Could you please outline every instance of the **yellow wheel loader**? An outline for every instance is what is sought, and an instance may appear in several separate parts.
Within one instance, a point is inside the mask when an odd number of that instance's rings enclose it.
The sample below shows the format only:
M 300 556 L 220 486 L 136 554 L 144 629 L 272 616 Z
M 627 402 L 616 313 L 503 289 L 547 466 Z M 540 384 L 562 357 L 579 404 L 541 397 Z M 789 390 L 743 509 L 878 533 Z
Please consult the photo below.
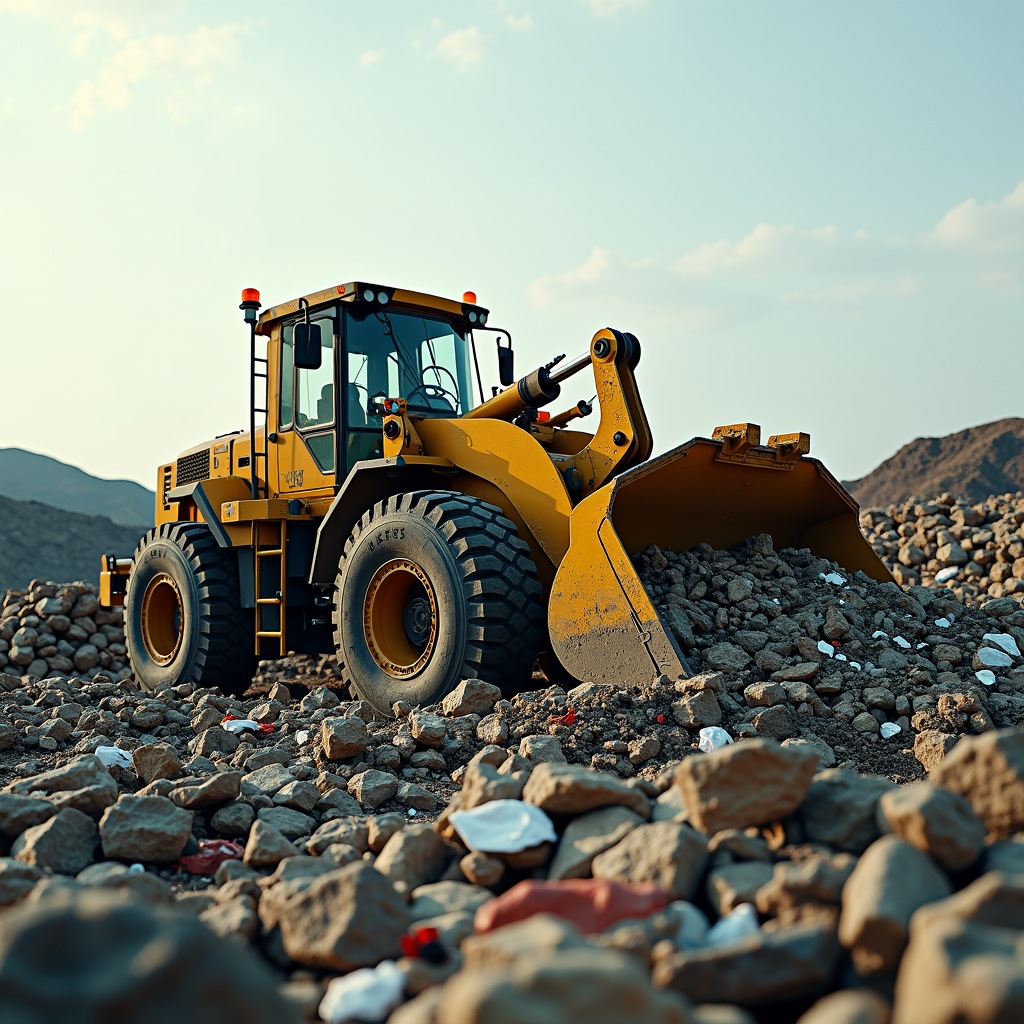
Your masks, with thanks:
M 255 289 L 244 290 L 240 307 L 250 326 L 250 420 L 248 432 L 236 431 L 194 447 L 157 470 L 156 524 L 130 559 L 104 557 L 100 601 L 123 605 L 131 670 L 144 688 L 188 681 L 237 693 L 248 687 L 258 659 L 297 653 L 335 653 L 346 684 L 386 715 L 398 699 L 425 706 L 439 700 L 463 678 L 480 677 L 510 692 L 529 685 L 534 662 L 574 679 L 629 684 L 690 674 L 684 655 L 637 576 L 630 557 L 650 546 L 683 551 L 703 541 L 729 549 L 753 534 L 770 533 L 777 548 L 802 547 L 880 580 L 892 578 L 858 531 L 856 503 L 809 451 L 808 434 L 772 435 L 764 445 L 754 423 L 720 427 L 652 459 L 652 438 L 634 377 L 641 346 L 631 333 L 601 329 L 578 359 L 557 358 L 516 381 L 510 334 L 489 325 L 489 313 L 469 291 L 459 301 L 363 282 L 348 282 L 264 310 Z M 546 410 L 571 376 L 590 371 L 600 417 L 592 434 L 576 428 L 593 407 L 586 399 L 552 417 Z M 486 337 L 496 341 L 500 386 L 485 398 L 477 350 Z

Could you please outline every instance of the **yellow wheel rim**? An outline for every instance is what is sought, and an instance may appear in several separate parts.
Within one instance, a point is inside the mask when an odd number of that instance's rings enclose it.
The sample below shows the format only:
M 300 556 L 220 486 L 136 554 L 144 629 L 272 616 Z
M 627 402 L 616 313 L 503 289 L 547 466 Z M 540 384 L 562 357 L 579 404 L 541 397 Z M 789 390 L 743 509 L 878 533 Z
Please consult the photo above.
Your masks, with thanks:
M 183 615 L 181 595 L 176 584 L 170 576 L 162 573 L 154 577 L 147 585 L 141 604 L 141 633 L 148 655 L 157 664 L 166 665 L 173 661 L 179 650 L 183 639 Z
M 437 603 L 430 581 L 419 566 L 407 559 L 395 559 L 380 567 L 371 580 L 364 600 L 363 617 L 364 636 L 371 655 L 383 671 L 396 678 L 408 678 L 420 671 L 428 662 L 435 647 L 437 635 Z

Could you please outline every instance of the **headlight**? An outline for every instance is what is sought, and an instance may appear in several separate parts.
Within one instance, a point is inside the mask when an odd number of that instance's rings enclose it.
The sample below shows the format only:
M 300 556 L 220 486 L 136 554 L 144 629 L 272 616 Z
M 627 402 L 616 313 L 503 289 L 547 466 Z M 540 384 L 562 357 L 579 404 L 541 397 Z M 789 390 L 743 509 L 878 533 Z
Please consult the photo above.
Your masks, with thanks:
M 481 312 L 479 316 L 479 321 L 481 325 L 485 325 L 487 321 L 487 313 Z
M 374 292 L 370 289 L 365 289 L 362 296 L 364 300 L 368 302 L 372 302 L 374 298 Z
M 477 313 L 471 309 L 468 314 L 468 318 L 471 323 L 475 323 L 477 320 Z
M 381 291 L 377 293 L 377 299 L 379 303 L 384 304 L 388 303 L 388 297 L 386 292 Z

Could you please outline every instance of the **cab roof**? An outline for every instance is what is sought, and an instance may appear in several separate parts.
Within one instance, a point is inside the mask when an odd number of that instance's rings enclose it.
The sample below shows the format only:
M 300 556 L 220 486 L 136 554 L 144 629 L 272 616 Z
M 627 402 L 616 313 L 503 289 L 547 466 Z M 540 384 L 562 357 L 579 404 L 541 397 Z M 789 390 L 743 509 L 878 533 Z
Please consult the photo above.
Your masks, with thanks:
M 305 302 L 311 314 L 321 307 L 338 302 L 363 303 L 381 308 L 393 307 L 418 310 L 440 314 L 448 318 L 455 317 L 463 321 L 468 329 L 485 322 L 490 310 L 479 305 L 389 286 L 356 281 L 329 287 L 265 309 L 258 319 L 257 333 L 269 336 L 276 323 L 299 312 Z

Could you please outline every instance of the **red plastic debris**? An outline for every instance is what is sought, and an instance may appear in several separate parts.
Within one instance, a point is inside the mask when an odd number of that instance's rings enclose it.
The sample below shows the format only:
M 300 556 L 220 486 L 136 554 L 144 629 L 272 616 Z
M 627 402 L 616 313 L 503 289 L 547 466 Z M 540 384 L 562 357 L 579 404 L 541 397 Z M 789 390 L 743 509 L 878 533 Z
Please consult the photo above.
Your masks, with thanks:
M 199 851 L 195 854 L 179 858 L 178 864 L 193 874 L 213 875 L 224 860 L 241 859 L 244 852 L 244 847 L 241 843 L 219 839 L 199 841 Z
M 549 721 L 552 723 L 562 725 L 571 725 L 575 723 L 576 718 L 574 709 L 570 707 L 565 715 L 561 716 L 550 716 Z
M 659 724 L 664 723 L 665 721 L 665 717 L 663 714 L 659 714 L 656 719 Z
M 544 881 L 528 880 L 518 883 L 502 895 L 483 904 L 476 912 L 474 923 L 476 933 L 481 934 L 530 917 L 537 913 L 550 913 L 574 923 L 585 935 L 603 931 L 620 920 L 645 918 L 667 906 L 668 898 L 656 883 L 629 885 L 605 879 L 572 879 L 563 881 Z
M 417 929 L 411 934 L 405 934 L 400 937 L 400 949 L 404 957 L 423 959 L 432 963 L 444 963 L 448 956 L 440 942 L 440 935 L 438 929 L 431 927 L 422 927 Z

